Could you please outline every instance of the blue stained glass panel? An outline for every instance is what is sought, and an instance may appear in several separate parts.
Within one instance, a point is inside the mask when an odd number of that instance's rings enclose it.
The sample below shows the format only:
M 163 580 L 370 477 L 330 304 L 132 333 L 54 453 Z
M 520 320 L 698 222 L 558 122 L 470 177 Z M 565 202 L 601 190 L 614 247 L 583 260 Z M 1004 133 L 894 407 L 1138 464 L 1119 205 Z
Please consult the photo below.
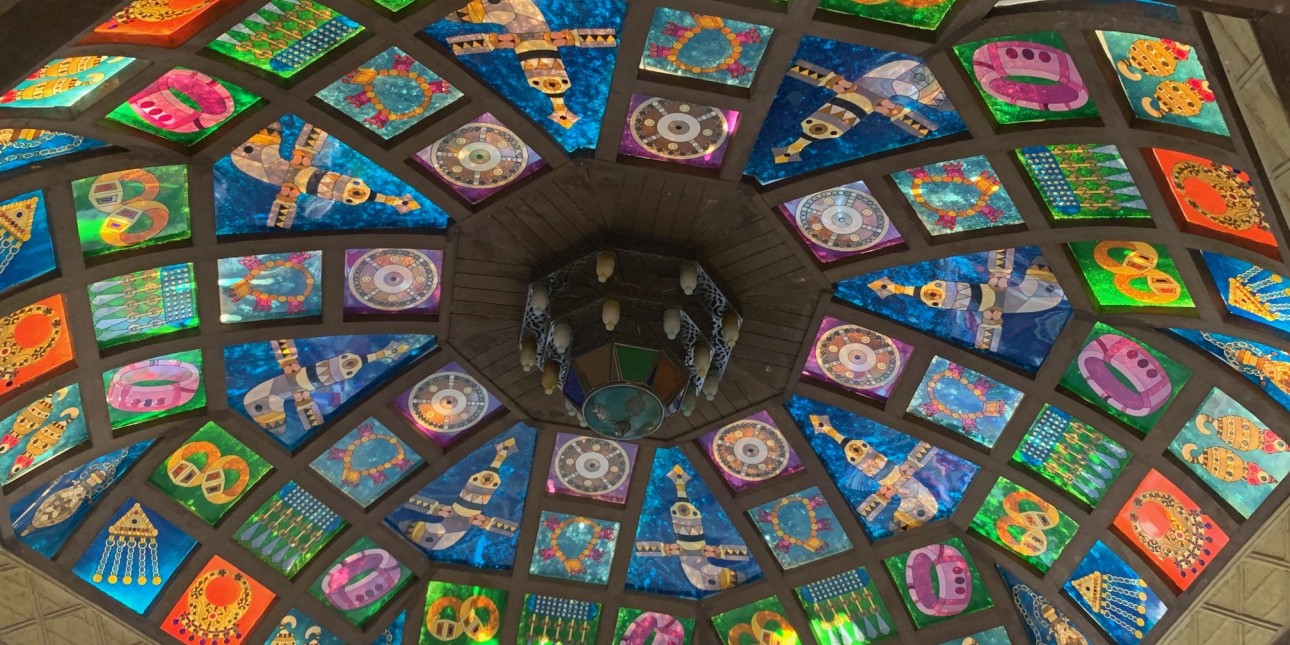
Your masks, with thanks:
M 1244 517 L 1249 518 L 1290 471 L 1290 447 L 1271 427 L 1216 387 L 1189 418 L 1170 446 L 1170 452 L 1180 459 L 1196 476 Z
M 324 628 L 297 608 L 292 608 L 279 622 L 277 629 L 265 640 L 264 645 L 347 645 L 342 639 Z
M 412 334 L 378 334 L 270 340 L 224 347 L 228 405 L 289 449 L 295 449 L 331 418 L 396 374 L 419 356 L 435 347 L 434 336 Z M 303 388 L 298 381 L 307 378 L 311 386 Z M 287 371 L 292 365 L 302 369 L 299 373 Z
M 108 147 L 107 143 L 91 138 L 64 132 L 26 128 L 21 129 L 9 128 L 0 128 L 0 173 L 78 152 Z
M 23 108 L 57 110 L 60 116 L 73 116 L 119 85 L 126 71 L 137 59 L 119 56 L 85 55 L 51 60 L 0 96 L 0 108 Z
M 1286 289 L 1290 281 L 1286 277 L 1249 262 L 1221 254 L 1201 250 L 1203 261 L 1229 313 L 1267 326 L 1284 333 L 1290 334 L 1290 290 Z
M 910 202 L 915 213 L 933 236 L 1023 223 L 1020 212 L 997 176 L 988 160 L 982 155 L 957 160 L 941 162 L 894 173 L 892 179 Z
M 655 9 L 640 64 L 641 69 L 682 76 L 745 88 L 751 85 L 773 30 L 766 26 L 665 7 Z
M 789 569 L 821 559 L 851 549 L 852 545 L 818 487 L 813 487 L 750 509 L 748 513 L 782 568 Z
M 424 119 L 462 97 L 462 93 L 424 65 L 396 47 L 391 47 L 331 84 L 318 93 L 317 97 L 387 140 L 403 132 Z
M 1220 333 L 1177 328 L 1168 330 L 1185 341 L 1213 355 L 1255 383 L 1283 407 L 1290 411 L 1290 380 L 1281 375 L 1290 373 L 1290 353 L 1262 343 Z
M 56 265 L 45 205 L 43 191 L 31 191 L 0 203 L 0 293 L 53 271 Z M 4 152 L 0 143 L 0 156 Z
M 1073 643 L 1089 643 L 1094 642 L 1085 637 L 1051 601 L 1037 592 L 1016 576 L 1002 567 L 995 565 L 1009 593 L 1011 603 L 1021 617 L 1029 643 L 1033 645 L 1069 645 Z
M 619 523 L 608 520 L 543 511 L 541 517 L 530 567 L 531 574 L 577 581 L 604 586 L 607 581 L 619 530 Z
M 96 538 L 85 550 L 73 568 L 74 574 L 139 615 L 145 614 L 195 547 L 196 541 L 157 512 L 144 506 L 132 497 L 123 503 Z
M 1006 630 L 1002 627 L 997 627 L 947 641 L 940 645 L 1014 645 L 1008 637 Z
M 421 455 L 396 436 L 376 418 L 369 418 L 344 436 L 311 463 L 311 468 L 363 507 L 369 506 L 423 462 Z
M 514 564 L 519 523 L 523 513 L 533 461 L 536 429 L 524 423 L 517 423 L 505 432 L 460 459 L 384 519 L 385 523 L 416 545 L 432 561 L 472 566 L 485 569 L 510 570 Z M 477 499 L 470 505 L 483 507 L 480 514 L 472 516 L 459 514 L 456 505 L 466 494 Z
M 549 133 L 567 152 L 595 149 L 614 66 L 625 7 L 621 0 L 534 0 L 516 4 L 474 1 L 425 28 L 425 33 L 448 48 L 469 69 Z M 525 71 L 516 52 L 535 38 L 540 43 L 558 40 L 569 43 L 555 48 L 553 55 L 531 58 L 535 54 L 548 51 L 549 43 L 530 50 L 524 64 L 534 64 L 533 70 Z M 519 43 L 506 39 L 512 35 Z
M 32 492 L 16 501 L 8 510 L 17 540 L 44 556 L 52 559 L 98 501 L 135 463 L 151 444 L 153 440 L 146 440 L 107 454 L 64 473 L 44 487 Z
M 1137 572 L 1099 539 L 1072 572 L 1063 589 L 1085 613 L 1119 645 L 1138 645 L 1166 612 L 1166 606 Z
M 247 256 L 219 259 L 217 265 L 221 312 L 220 321 L 226 323 L 322 315 L 321 264 L 322 251 L 303 251 L 299 252 Z
M 966 488 L 979 469 L 975 464 L 871 420 L 842 409 L 795 395 L 784 405 L 808 439 L 871 539 L 877 540 L 950 517 L 960 501 Z M 898 470 L 912 473 L 895 487 L 881 485 L 879 481 L 895 474 Z
M 966 131 L 965 125 L 931 71 L 917 57 L 810 36 L 802 38 L 791 68 L 781 83 L 744 171 L 763 184 L 915 143 Z M 860 107 L 870 102 L 862 94 L 872 94 L 902 109 L 898 117 L 885 117 Z M 830 71 L 842 78 L 829 77 Z
M 1037 247 L 1028 246 L 955 256 L 907 265 L 846 279 L 836 285 L 835 296 L 862 308 L 886 316 L 913 328 L 941 335 L 948 341 L 1031 371 L 1037 370 L 1071 317 L 1072 310 L 1062 288 Z M 999 315 L 1000 323 L 990 323 L 976 293 L 991 291 L 996 305 L 988 310 Z M 1006 285 L 996 287 L 989 283 L 1006 277 Z
M 214 176 L 217 234 L 224 235 L 263 233 L 278 229 L 304 231 L 396 228 L 441 229 L 447 226 L 447 213 L 375 162 L 368 159 L 332 135 L 289 113 L 264 128 L 215 163 Z M 292 183 L 305 176 L 317 178 L 300 185 Z M 296 155 L 297 145 L 309 151 L 310 155 Z
M 88 428 L 82 413 L 82 403 L 78 384 L 72 384 L 36 400 L 0 422 L 0 483 L 7 484 L 18 479 L 48 460 L 89 440 Z
M 655 453 L 645 500 L 642 506 L 627 577 L 627 587 L 634 590 L 690 598 L 702 598 L 761 577 L 762 571 L 706 483 L 699 478 L 680 448 L 663 448 Z M 705 547 L 696 550 L 683 547 L 675 554 L 669 552 L 669 546 L 682 544 L 678 536 L 696 532 L 704 537 Z M 688 516 L 673 515 L 673 507 L 686 508 Z
M 1021 392 L 998 381 L 936 355 L 932 361 L 908 407 L 908 412 L 961 434 L 987 447 L 992 447 L 1007 424 L 1023 396 Z
M 402 642 L 407 613 L 403 611 L 377 636 L 371 645 L 396 645 Z

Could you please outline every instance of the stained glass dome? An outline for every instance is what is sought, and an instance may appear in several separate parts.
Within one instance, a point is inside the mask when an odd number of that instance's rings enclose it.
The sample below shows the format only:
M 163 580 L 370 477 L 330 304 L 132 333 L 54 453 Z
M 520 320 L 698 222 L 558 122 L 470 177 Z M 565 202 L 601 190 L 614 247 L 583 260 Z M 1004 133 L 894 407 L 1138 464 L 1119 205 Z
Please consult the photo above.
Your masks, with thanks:
M 100 1 L 62 46 L 45 40 L 6 65 L 0 113 L 0 531 L 3 548 L 155 641 L 220 645 L 421 645 L 1074 644 L 1159 642 L 1289 493 L 1290 305 L 1285 218 L 1201 9 L 1256 16 L 1248 2 L 1123 0 L 685 0 L 134 0 L 122 6 Z

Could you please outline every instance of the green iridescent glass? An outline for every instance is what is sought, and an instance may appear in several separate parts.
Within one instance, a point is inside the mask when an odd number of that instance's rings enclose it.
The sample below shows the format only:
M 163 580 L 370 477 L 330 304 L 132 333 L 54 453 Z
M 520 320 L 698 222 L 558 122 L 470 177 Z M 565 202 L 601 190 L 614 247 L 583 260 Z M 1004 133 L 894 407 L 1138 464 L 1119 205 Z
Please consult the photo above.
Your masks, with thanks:
M 652 643 L 652 639 L 662 638 L 664 642 L 674 645 L 690 645 L 693 638 L 695 621 L 691 618 L 626 607 L 621 607 L 618 613 L 614 636 L 611 642 L 616 644 L 641 642 L 647 644 Z
M 851 643 L 857 645 L 872 643 L 896 635 L 896 630 L 887 607 L 867 571 L 860 567 L 797 588 L 796 593 L 809 621 L 812 632 L 819 643 Z
M 427 586 L 425 604 L 425 616 L 418 641 L 419 645 L 499 645 L 501 641 L 499 637 L 509 595 L 507 591 L 476 586 L 435 581 L 431 581 Z M 473 619 L 480 627 L 471 632 L 467 629 Z
M 751 640 L 755 642 L 773 642 L 789 644 L 799 643 L 798 633 L 785 616 L 785 609 L 777 596 L 770 596 L 735 609 L 712 616 L 711 621 L 723 643 L 727 645 L 740 645 Z
M 175 450 L 150 476 L 149 482 L 212 526 L 225 514 L 272 469 L 268 462 L 213 422 L 209 422 Z
M 1108 144 L 1061 144 L 1045 146 L 1032 146 L 1016 150 L 1017 154 L 1053 218 L 1059 220 L 1102 219 L 1150 219 L 1151 215 L 1137 185 L 1116 146 Z
M 113 431 L 166 417 L 186 411 L 204 408 L 206 403 L 205 385 L 202 376 L 202 350 L 193 349 L 134 362 L 103 373 L 103 381 L 107 396 L 109 417 Z
M 1097 242 L 1074 242 L 1067 244 L 1083 275 L 1094 303 L 1102 313 L 1113 313 L 1145 307 L 1194 308 L 1194 303 L 1167 247 L 1138 241 L 1101 241 Z
M 187 146 L 191 146 L 206 138 L 239 114 L 262 102 L 261 97 L 237 85 L 185 68 L 177 67 L 107 114 L 105 119 Z M 161 115 L 167 119 L 143 117 L 150 111 L 158 109 L 159 99 L 176 102 L 178 106 Z M 186 92 L 185 88 L 199 96 L 201 101 Z
M 954 52 L 972 79 L 987 106 L 999 124 L 1008 124 L 1094 117 L 1099 113 L 1061 36 L 1055 32 L 1035 32 L 990 38 L 954 46 Z
M 1078 529 L 1078 523 L 1036 494 L 1001 476 L 997 481 L 980 508 L 971 520 L 970 530 L 1013 553 L 1042 572 L 1047 572 Z
M 413 578 L 412 571 L 367 536 L 362 536 L 339 556 L 309 589 L 309 593 L 324 604 L 330 607 L 355 626 L 363 628 L 394 599 Z
M 928 545 L 900 555 L 884 559 L 884 564 L 890 574 L 915 625 L 920 628 L 992 607 L 993 602 L 967 548 L 960 538 L 952 537 L 942 543 Z M 965 570 L 968 575 L 949 580 L 940 577 L 941 565 L 948 565 L 956 571 Z
M 1055 486 L 1090 506 L 1096 505 L 1132 457 L 1120 444 L 1056 407 L 1044 405 L 1013 456 L 1013 461 L 1042 477 Z
M 243 525 L 234 536 L 235 541 L 290 579 L 302 569 L 346 526 L 346 522 L 325 504 L 294 482 L 288 482 L 259 508 Z
M 199 322 L 195 303 L 195 287 L 192 264 L 177 264 L 133 272 L 91 284 L 87 288 L 96 339 L 100 348 L 115 346 L 197 327 Z
M 1094 326 L 1081 351 L 1060 379 L 1058 383 L 1089 403 L 1144 434 L 1148 433 L 1192 374 L 1190 370 L 1151 347 L 1126 334 L 1100 322 Z
M 75 181 L 71 183 L 79 237 L 85 257 L 93 257 L 131 248 L 145 247 L 188 238 L 190 234 L 187 168 L 183 164 L 116 171 Z

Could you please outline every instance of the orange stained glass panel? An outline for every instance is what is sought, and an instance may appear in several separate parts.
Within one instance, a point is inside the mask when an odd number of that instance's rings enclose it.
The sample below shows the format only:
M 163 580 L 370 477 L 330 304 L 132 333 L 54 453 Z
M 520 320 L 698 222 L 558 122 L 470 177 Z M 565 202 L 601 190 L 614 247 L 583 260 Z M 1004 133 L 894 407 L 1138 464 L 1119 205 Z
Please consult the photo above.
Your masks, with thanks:
M 1196 503 L 1161 473 L 1152 468 L 1113 521 L 1113 529 L 1132 546 L 1180 592 L 1190 587 L 1228 542 L 1228 536 L 1212 517 L 1202 512 Z
M 164 619 L 160 629 L 183 643 L 217 643 L 221 645 L 241 645 L 265 613 L 276 596 L 273 592 L 220 557 L 215 556 L 194 579 Z
M 172 48 L 180 45 L 232 8 L 239 4 L 241 0 L 134 0 L 96 28 L 85 38 L 84 43 L 126 43 L 158 46 Z
M 70 334 L 67 323 L 63 296 L 56 295 L 6 313 L 0 317 L 0 400 L 21 389 L 62 368 L 73 364 L 74 356 Z
M 1170 206 L 1184 231 L 1230 242 L 1278 259 L 1277 243 L 1248 174 L 1238 169 L 1201 157 L 1171 150 L 1151 149 L 1152 154 L 1159 169 L 1159 178 L 1169 197 Z

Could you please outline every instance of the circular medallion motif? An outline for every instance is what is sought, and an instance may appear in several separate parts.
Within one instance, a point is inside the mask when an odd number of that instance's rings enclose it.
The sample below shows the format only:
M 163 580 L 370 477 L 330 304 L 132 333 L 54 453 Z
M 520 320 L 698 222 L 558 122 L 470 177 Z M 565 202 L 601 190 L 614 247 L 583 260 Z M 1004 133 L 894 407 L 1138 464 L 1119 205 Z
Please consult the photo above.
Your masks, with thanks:
M 789 448 L 783 436 L 775 427 L 754 419 L 747 419 L 722 427 L 714 438 L 712 448 L 713 457 L 723 471 L 738 478 L 750 481 L 764 481 L 782 472 L 789 462 Z
M 625 450 L 616 443 L 593 437 L 577 437 L 560 447 L 554 458 L 557 478 L 567 488 L 577 493 L 590 496 L 598 496 L 617 489 L 625 482 L 630 473 L 630 460 Z
M 467 188 L 493 188 L 503 186 L 518 178 L 528 164 L 528 148 L 511 130 L 491 123 L 473 123 L 459 129 L 433 144 L 428 155 L 429 161 L 437 172 L 446 180 L 456 185 Z
M 724 113 L 717 109 L 669 99 L 652 98 L 639 105 L 629 119 L 630 132 L 636 143 L 652 153 L 668 159 L 682 160 L 696 158 L 712 153 L 724 143 L 728 135 L 728 123 Z
M 417 423 L 427 430 L 440 434 L 456 434 L 473 426 L 481 420 L 489 408 L 490 396 L 483 386 L 470 376 L 460 372 L 439 372 L 421 381 L 408 395 L 407 407 Z
M 840 187 L 813 194 L 802 199 L 795 210 L 795 222 L 799 229 L 810 241 L 829 249 L 841 251 L 857 251 L 869 248 L 884 238 L 890 229 L 890 221 L 881 207 L 871 195 L 851 188 Z
M 439 283 L 438 271 L 432 260 L 424 253 L 410 249 L 374 249 L 359 257 L 350 271 L 348 283 L 351 293 L 366 306 L 383 311 L 396 311 L 410 309 L 423 303 L 433 294 Z
M 665 410 L 663 404 L 654 393 L 647 389 L 630 383 L 614 383 L 600 388 L 588 395 L 583 405 L 583 416 L 592 430 L 602 435 L 616 439 L 636 439 L 651 434 L 659 428 L 664 420 Z
M 893 382 L 900 370 L 901 358 L 897 348 L 888 337 L 856 325 L 842 325 L 828 330 L 816 344 L 815 353 L 816 360 L 829 378 L 846 387 L 865 390 L 878 388 Z

